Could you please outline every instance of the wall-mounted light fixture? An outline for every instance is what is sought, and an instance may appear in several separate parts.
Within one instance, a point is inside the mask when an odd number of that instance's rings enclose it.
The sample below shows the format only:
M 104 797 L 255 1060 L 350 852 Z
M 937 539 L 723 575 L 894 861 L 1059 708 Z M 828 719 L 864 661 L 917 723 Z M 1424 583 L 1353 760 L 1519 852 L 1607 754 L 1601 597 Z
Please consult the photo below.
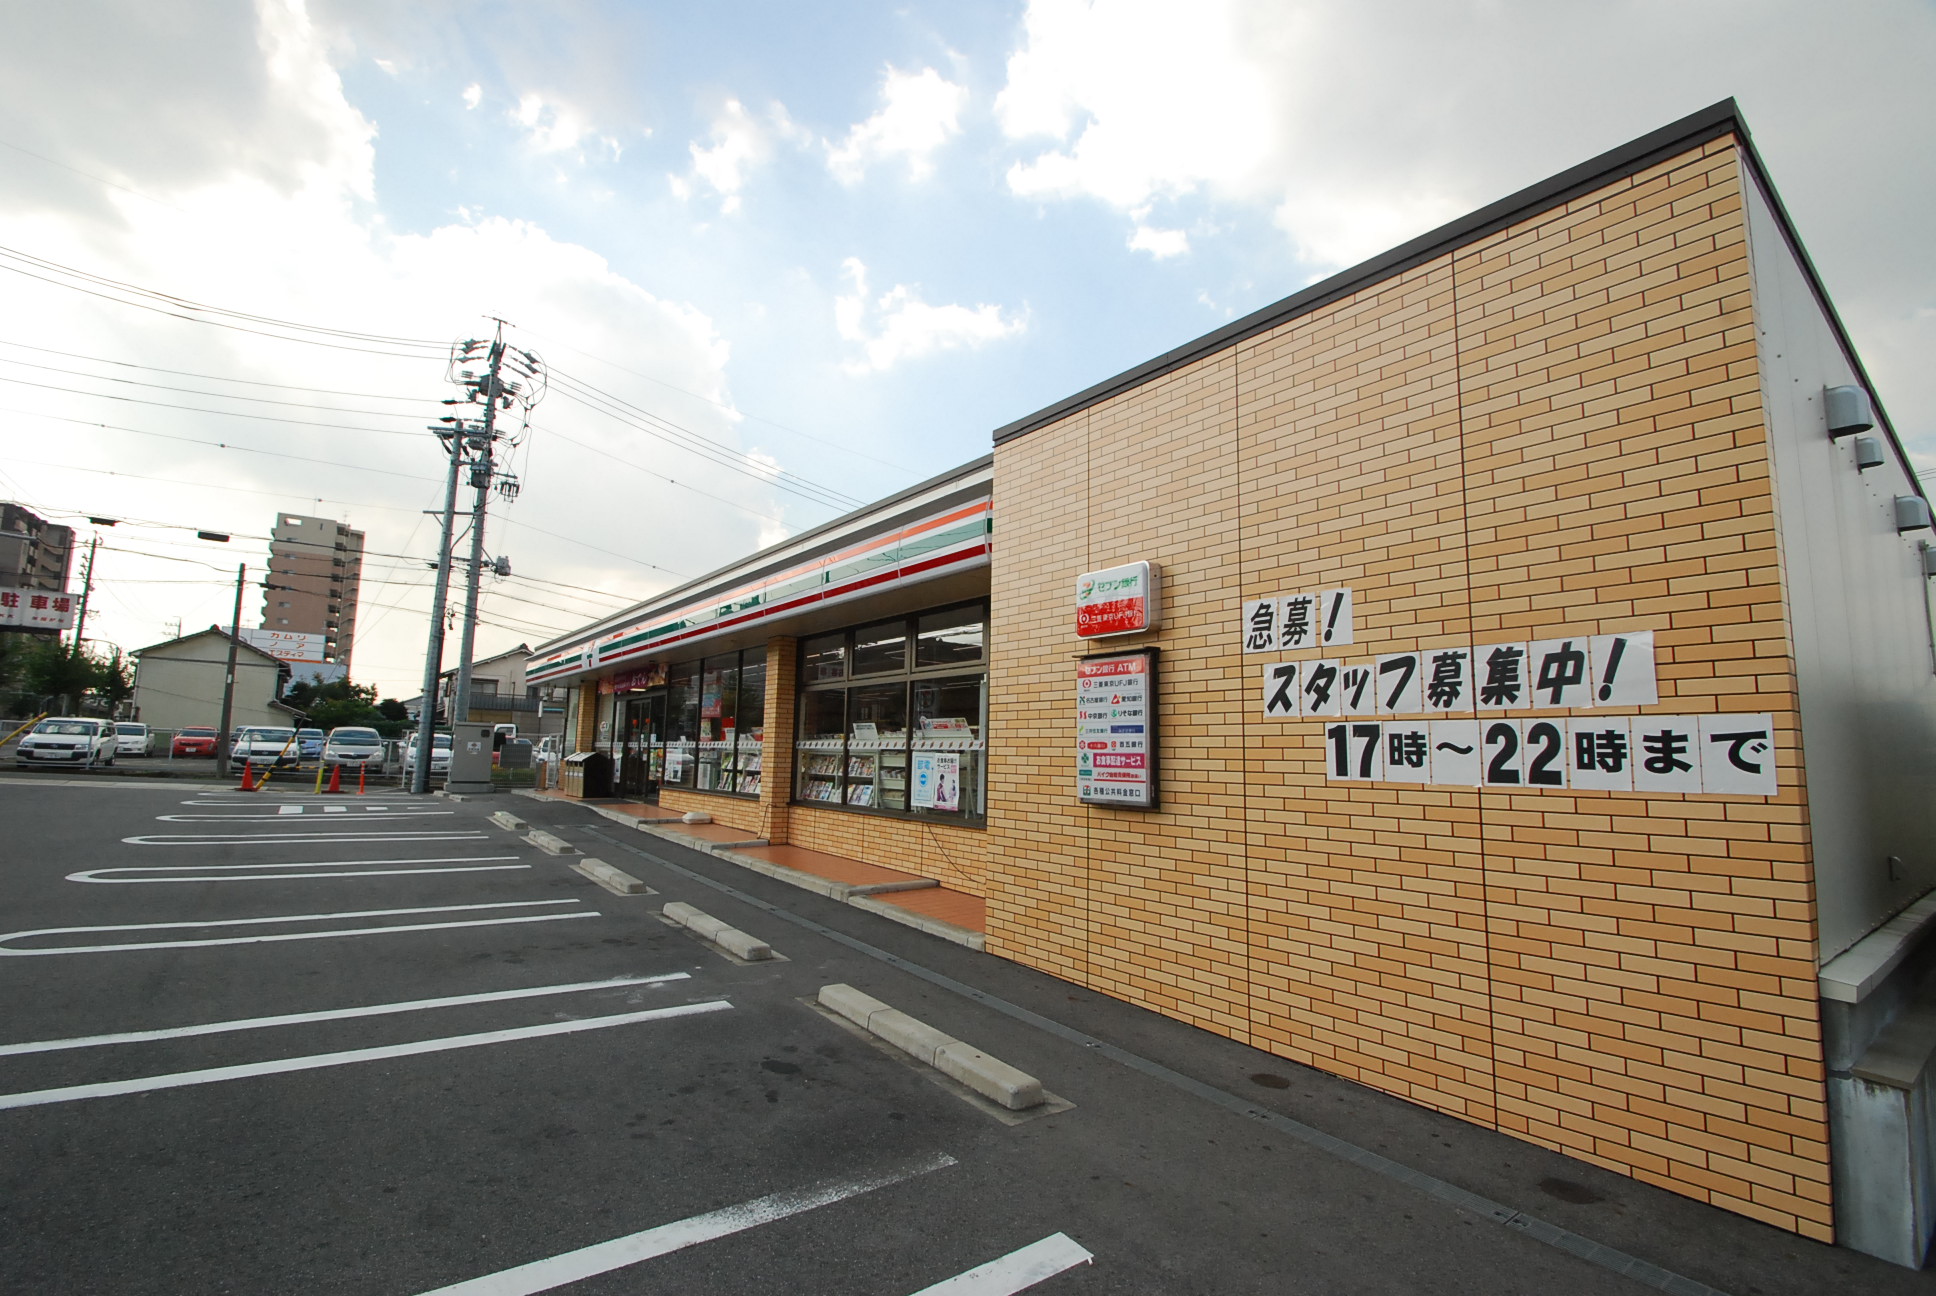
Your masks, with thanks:
M 1870 430 L 1874 425 L 1873 408 L 1868 393 L 1859 386 L 1848 385 L 1824 388 L 1824 402 L 1828 434 L 1833 438 Z

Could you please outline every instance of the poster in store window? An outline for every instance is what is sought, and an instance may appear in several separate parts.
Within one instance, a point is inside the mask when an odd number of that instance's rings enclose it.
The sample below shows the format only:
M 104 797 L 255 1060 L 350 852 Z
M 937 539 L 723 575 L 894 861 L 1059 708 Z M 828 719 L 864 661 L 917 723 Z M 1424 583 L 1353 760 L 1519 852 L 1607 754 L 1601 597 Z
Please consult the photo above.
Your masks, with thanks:
M 958 812 L 960 781 L 959 773 L 960 757 L 956 752 L 917 752 L 912 755 L 911 805 L 915 808 Z
M 1086 658 L 1077 663 L 1077 796 L 1082 803 L 1130 808 L 1155 808 L 1157 804 L 1156 693 L 1156 649 Z

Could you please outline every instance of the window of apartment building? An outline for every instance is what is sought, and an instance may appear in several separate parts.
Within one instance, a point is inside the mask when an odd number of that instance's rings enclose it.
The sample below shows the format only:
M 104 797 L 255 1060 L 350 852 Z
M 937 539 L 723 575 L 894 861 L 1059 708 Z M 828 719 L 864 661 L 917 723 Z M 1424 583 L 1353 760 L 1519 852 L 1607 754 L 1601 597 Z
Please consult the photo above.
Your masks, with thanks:
M 860 626 L 802 641 L 799 725 L 796 732 L 796 800 L 884 814 L 980 823 L 983 816 L 986 696 L 986 604 L 973 603 Z
M 697 661 L 673 664 L 667 672 L 666 729 L 662 785 L 757 798 L 761 788 L 766 668 L 764 647 L 707 657 Z

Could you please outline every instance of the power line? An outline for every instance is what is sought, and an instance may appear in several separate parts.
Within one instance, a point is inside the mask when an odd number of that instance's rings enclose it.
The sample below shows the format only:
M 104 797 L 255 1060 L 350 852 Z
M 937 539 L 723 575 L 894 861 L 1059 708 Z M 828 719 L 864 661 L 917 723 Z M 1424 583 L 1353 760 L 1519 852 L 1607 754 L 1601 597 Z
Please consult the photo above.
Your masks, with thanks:
M 39 417 L 136 435 L 176 441 L 333 467 L 351 471 L 366 472 L 418 481 L 436 481 L 431 478 L 358 464 L 351 464 L 224 442 L 131 428 L 74 417 L 0 408 L 0 411 L 28 417 Z M 0 381 L 9 381 L 1 376 Z
M 759 511 L 729 498 L 712 493 L 678 480 L 637 463 L 624 459 L 558 431 L 554 428 L 548 427 L 536 430 L 597 455 L 606 463 L 625 467 L 735 509 L 764 522 L 781 525 L 782 519 Z
M 414 436 L 414 432 L 401 429 L 379 429 L 269 415 L 246 411 L 234 411 L 189 406 L 173 403 L 78 389 L 1 375 L 0 382 L 125 403 L 132 403 L 176 410 L 342 431 L 360 432 L 379 435 Z
M 380 354 L 404 355 L 396 347 L 441 356 L 447 351 L 443 343 L 433 340 L 387 335 L 307 324 L 210 305 L 71 267 L 12 248 L 0 246 L 0 266 L 57 285 L 196 322 L 239 328 L 224 321 L 233 320 L 304 334 L 316 334 L 319 338 L 283 337 L 286 341 L 308 341 L 330 346 L 319 337 L 383 345 L 394 349 Z M 147 301 L 129 301 L 29 272 L 16 265 L 3 265 L 6 260 L 17 261 L 54 275 L 60 275 L 112 291 L 130 294 Z M 181 311 L 196 313 L 182 316 Z
M 45 467 L 65 471 L 88 473 L 139 481 L 203 489 L 272 496 L 284 499 L 293 498 L 288 490 L 267 490 L 161 477 L 138 473 L 129 473 L 87 467 L 13 458 L 9 463 Z M 422 510 L 403 506 L 375 504 L 364 501 L 349 501 L 320 497 L 292 496 L 296 498 L 320 504 L 333 504 L 357 508 L 371 508 L 387 511 L 416 513 Z
M 554 385 L 564 397 L 675 447 L 779 489 L 783 489 L 816 503 L 843 510 L 859 506 L 864 501 L 761 461 L 748 454 L 718 442 L 564 374 L 553 373 Z
M 745 411 L 735 404 L 719 400 L 638 371 L 555 339 L 548 341 L 533 334 L 534 338 L 547 347 L 558 346 L 618 371 L 715 406 L 738 417 L 762 423 L 793 435 L 857 457 L 866 459 L 903 472 L 914 473 L 914 469 L 806 432 L 786 424 Z
M 95 363 L 221 382 L 338 396 L 353 396 L 369 399 L 416 402 L 421 403 L 422 397 L 382 393 L 350 392 L 187 371 L 95 356 L 0 339 L 0 345 Z
M 0 358 L 2 363 L 97 381 L 145 387 L 185 394 L 298 408 L 327 412 L 336 412 L 396 418 L 419 418 L 420 414 L 410 412 L 361 409 L 321 405 L 300 401 L 280 400 L 269 397 L 235 394 L 98 374 L 10 358 Z M 53 388 L 65 391 L 76 390 L 68 388 Z M 211 376 L 212 381 L 225 381 Z

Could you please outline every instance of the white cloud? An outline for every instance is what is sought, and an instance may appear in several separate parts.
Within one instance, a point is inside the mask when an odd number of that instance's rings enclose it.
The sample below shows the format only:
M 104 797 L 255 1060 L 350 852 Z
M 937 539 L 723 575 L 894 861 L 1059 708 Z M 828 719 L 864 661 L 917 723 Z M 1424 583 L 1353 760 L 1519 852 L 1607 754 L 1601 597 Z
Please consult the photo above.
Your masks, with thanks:
M 1154 198 L 1188 193 L 1206 182 L 1228 187 L 1249 184 L 1275 144 L 1268 79 L 1248 48 L 1233 4 L 1223 0 L 1128 0 L 1103 7 L 1080 0 L 1032 0 L 1025 21 L 1025 45 L 1007 61 L 1007 83 L 995 102 L 996 117 L 1007 135 L 1016 141 L 1047 136 L 1056 146 L 1012 165 L 1007 177 L 1012 192 L 1029 197 L 1088 195 L 1128 210 Z
M 1127 244 L 1132 250 L 1149 252 L 1154 259 L 1161 260 L 1185 254 L 1190 248 L 1187 232 L 1179 229 L 1158 229 L 1139 222 L 1135 226 Z
M 1355 264 L 1451 220 L 1471 209 L 1470 201 L 1444 193 L 1314 187 L 1284 199 L 1273 212 L 1274 223 L 1289 236 L 1303 260 L 1323 267 L 1342 267 Z
M 879 298 L 870 300 L 866 267 L 857 257 L 844 260 L 842 270 L 851 290 L 835 298 L 835 317 L 838 334 L 845 341 L 859 345 L 859 357 L 842 365 L 848 373 L 859 374 L 885 371 L 904 361 L 939 351 L 978 346 L 1021 334 L 1027 328 L 1027 314 L 1007 315 L 996 305 L 982 303 L 970 308 L 957 304 L 934 306 L 919 300 L 913 287 L 900 283 Z
M 828 166 L 837 179 L 846 184 L 858 183 L 871 165 L 898 157 L 906 159 L 910 178 L 920 180 L 933 173 L 932 155 L 960 130 L 959 118 L 969 99 L 966 88 L 947 81 L 932 68 L 906 74 L 890 65 L 886 70 L 881 95 L 882 107 L 868 119 L 853 126 L 840 145 L 828 144 Z
M 617 161 L 623 151 L 619 141 L 611 136 L 599 134 L 585 115 L 571 105 L 536 92 L 526 92 L 520 96 L 517 106 L 507 115 L 526 130 L 528 143 L 534 152 L 541 154 L 574 154 L 584 161 L 587 145 Z M 465 98 L 469 103 L 470 93 L 467 89 Z
M 227 32 L 228 17 L 153 20 L 145 0 L 126 0 L 126 18 L 145 35 L 109 84 L 86 74 L 95 54 L 82 40 L 0 50 L 0 138 L 42 114 L 72 124 L 66 139 L 30 141 L 60 163 L 128 184 L 110 188 L 53 167 L 0 193 L 0 243 L 119 280 L 267 316 L 442 342 L 486 327 L 486 314 L 516 320 L 516 339 L 565 371 L 728 446 L 740 444 L 726 376 L 729 348 L 707 315 L 626 280 L 598 255 L 527 222 L 471 219 L 401 236 L 371 207 L 374 127 L 345 101 L 342 84 L 300 6 L 264 0 L 253 31 Z M 294 386 L 273 396 L 314 405 L 250 405 L 202 395 L 186 403 L 249 411 L 231 418 L 0 383 L 0 404 L 17 435 L 0 486 L 34 506 L 205 527 L 235 534 L 233 546 L 199 545 L 180 531 L 117 530 L 117 547 L 166 551 L 187 563 L 103 551 L 89 634 L 131 649 L 159 641 L 177 616 L 190 629 L 227 619 L 236 561 L 262 572 L 266 523 L 280 509 L 340 517 L 367 531 L 369 549 L 411 558 L 373 560 L 365 572 L 354 674 L 392 696 L 411 696 L 421 669 L 431 531 L 420 512 L 438 497 L 442 459 L 423 425 L 443 412 L 443 359 L 318 348 L 172 319 L 23 278 L 7 285 L 38 346 L 206 375 Z M 641 598 L 674 578 L 565 541 L 563 537 L 695 575 L 784 531 L 784 514 L 767 482 L 726 472 L 554 394 L 512 461 L 526 488 L 514 507 L 494 508 L 486 543 L 526 574 Z M 486 592 L 480 653 L 579 625 L 580 614 L 502 600 Z M 97 367 L 0 346 L 0 375 L 23 376 L 22 359 Z M 168 394 L 74 378 L 61 385 L 171 400 Z M 645 542 L 632 521 L 645 508 L 666 532 Z M 707 499 L 620 464 L 642 464 L 716 498 Z M 223 150 L 202 147 L 211 122 L 231 122 Z M 169 88 L 185 64 L 199 73 L 179 98 Z M 660 387 L 586 358 L 589 354 L 661 380 Z M 191 385 L 229 392 L 230 383 L 206 378 Z
M 764 119 L 753 116 L 738 99 L 728 99 L 714 119 L 707 145 L 695 141 L 688 145 L 693 164 L 688 174 L 667 176 L 673 195 L 683 201 L 692 197 L 697 182 L 702 182 L 718 196 L 722 213 L 730 215 L 740 210 L 743 190 L 751 173 L 772 159 L 775 140 L 796 144 L 808 142 L 812 136 L 794 124 L 783 105 L 776 102 L 769 107 Z
M 464 90 L 462 97 L 467 109 L 475 110 L 481 102 L 483 94 L 481 84 L 473 83 Z

